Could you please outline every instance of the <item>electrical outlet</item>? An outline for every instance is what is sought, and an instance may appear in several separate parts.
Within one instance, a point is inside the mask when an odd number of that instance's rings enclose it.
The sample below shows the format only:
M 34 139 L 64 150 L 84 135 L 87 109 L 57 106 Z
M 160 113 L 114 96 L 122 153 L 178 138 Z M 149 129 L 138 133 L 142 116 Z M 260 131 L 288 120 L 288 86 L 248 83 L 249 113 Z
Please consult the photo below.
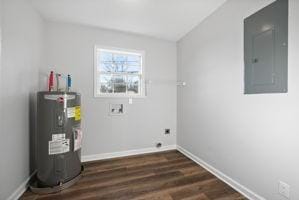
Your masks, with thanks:
M 160 143 L 156 143 L 156 147 L 159 148 L 163 147 L 162 146 L 162 143 L 158 142 Z
M 170 134 L 170 129 L 165 129 L 165 134 Z
M 279 194 L 280 194 L 285 197 L 289 199 L 290 197 L 290 186 L 287 184 L 281 181 L 279 181 Z

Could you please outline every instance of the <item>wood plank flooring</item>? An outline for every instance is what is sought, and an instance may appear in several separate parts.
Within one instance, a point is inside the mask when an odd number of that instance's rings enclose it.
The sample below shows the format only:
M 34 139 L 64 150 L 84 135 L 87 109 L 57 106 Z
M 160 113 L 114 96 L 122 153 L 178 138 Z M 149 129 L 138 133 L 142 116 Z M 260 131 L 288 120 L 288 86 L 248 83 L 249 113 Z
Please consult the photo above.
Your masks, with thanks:
M 135 156 L 84 163 L 85 169 L 81 179 L 73 186 L 65 190 L 55 194 L 43 195 L 37 195 L 27 190 L 20 199 L 24 200 L 87 200 L 164 200 L 245 200 L 246 198 L 241 195 L 207 171 L 179 152 L 175 150 L 165 152 Z

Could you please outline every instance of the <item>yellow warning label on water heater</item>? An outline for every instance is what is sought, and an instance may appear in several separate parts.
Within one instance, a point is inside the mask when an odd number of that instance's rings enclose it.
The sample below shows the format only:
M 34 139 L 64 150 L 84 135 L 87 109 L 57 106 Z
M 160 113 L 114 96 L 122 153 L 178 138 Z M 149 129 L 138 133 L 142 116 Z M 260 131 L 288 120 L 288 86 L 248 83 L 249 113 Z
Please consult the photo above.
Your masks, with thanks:
M 80 106 L 76 106 L 75 109 L 75 121 L 77 121 L 81 120 L 81 107 Z

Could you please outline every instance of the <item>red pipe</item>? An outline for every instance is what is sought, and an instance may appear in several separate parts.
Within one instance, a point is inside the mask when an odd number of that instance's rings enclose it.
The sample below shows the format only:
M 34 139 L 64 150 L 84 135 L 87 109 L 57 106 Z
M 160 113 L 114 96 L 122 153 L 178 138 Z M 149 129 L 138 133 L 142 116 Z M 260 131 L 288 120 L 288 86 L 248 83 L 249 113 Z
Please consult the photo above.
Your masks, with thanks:
M 54 73 L 55 72 L 51 71 L 49 79 L 49 90 L 50 92 L 54 90 Z

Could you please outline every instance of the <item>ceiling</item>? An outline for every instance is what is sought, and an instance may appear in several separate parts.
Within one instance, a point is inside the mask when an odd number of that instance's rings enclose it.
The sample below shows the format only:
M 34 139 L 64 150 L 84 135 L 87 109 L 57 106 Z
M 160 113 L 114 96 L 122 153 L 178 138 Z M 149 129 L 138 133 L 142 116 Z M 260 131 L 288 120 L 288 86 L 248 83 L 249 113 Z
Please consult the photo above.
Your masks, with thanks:
M 110 29 L 140 34 L 159 38 L 173 41 L 177 41 L 190 31 L 226 1 L 227 0 L 31 0 L 32 4 L 45 19 L 53 21 L 57 21 L 75 23 Z

